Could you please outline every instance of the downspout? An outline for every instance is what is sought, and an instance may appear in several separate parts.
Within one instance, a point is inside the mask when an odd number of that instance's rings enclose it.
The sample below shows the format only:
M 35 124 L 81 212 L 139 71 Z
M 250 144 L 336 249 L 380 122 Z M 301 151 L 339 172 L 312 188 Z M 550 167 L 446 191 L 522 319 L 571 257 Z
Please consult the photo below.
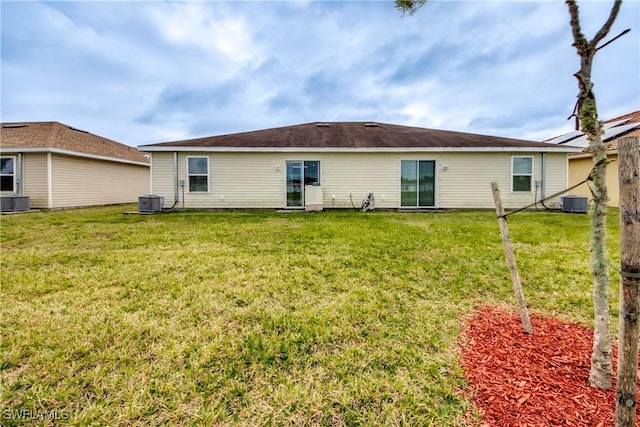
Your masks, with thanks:
M 179 201 L 179 184 L 178 163 L 178 152 L 174 152 L 174 185 L 174 203 L 172 207 L 172 208 L 176 206 Z
M 24 178 L 23 157 L 22 153 L 18 153 L 17 156 L 17 168 L 18 178 L 16 183 L 17 187 L 17 193 L 18 195 L 22 195 L 24 194 L 23 187 Z
M 540 199 L 543 200 L 545 199 L 545 192 L 546 170 L 546 153 L 542 151 L 541 156 L 541 174 L 540 195 Z
M 47 208 L 52 209 L 54 205 L 53 204 L 53 173 L 52 169 L 53 165 L 52 158 L 52 154 L 51 151 L 47 152 Z
M 149 187 L 150 193 L 148 194 L 153 195 L 154 193 L 153 172 L 153 160 L 151 156 L 149 155 L 145 155 L 145 157 L 149 156 Z

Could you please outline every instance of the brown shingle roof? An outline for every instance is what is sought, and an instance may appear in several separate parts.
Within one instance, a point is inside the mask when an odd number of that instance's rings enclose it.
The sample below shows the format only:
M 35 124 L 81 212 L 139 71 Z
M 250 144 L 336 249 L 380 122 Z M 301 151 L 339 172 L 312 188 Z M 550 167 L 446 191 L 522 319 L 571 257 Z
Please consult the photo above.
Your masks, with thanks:
M 71 151 L 86 154 L 134 162 L 149 163 L 142 152 L 133 147 L 105 138 L 56 122 L 26 122 L 22 123 L 3 123 L 0 132 L 0 149 L 14 148 L 45 149 L 54 149 Z
M 380 123 L 358 122 L 314 122 L 310 123 L 254 131 L 146 145 L 140 148 L 151 151 L 165 147 L 192 148 L 266 148 L 285 149 L 289 148 L 338 149 L 383 149 L 432 148 L 456 149 L 511 148 L 538 148 L 546 147 L 552 150 L 559 148 L 554 145 L 549 145 L 538 142 L 466 133 Z

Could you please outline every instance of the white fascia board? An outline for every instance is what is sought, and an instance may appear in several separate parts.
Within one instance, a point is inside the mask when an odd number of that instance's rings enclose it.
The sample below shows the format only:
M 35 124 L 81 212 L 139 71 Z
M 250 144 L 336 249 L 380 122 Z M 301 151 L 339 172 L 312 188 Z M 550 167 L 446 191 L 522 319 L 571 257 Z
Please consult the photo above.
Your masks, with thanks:
M 417 148 L 413 147 L 379 148 L 340 148 L 328 147 L 324 148 L 310 147 L 186 147 L 182 146 L 178 147 L 164 146 L 157 147 L 151 146 L 139 146 L 140 151 L 151 152 L 227 152 L 234 153 L 238 152 L 255 153 L 276 153 L 280 152 L 289 153 L 326 153 L 330 152 L 345 153 L 384 153 L 435 152 L 465 152 L 469 153 L 486 152 L 544 152 L 575 153 L 584 150 L 579 147 L 566 146 L 522 147 L 482 147 L 478 148 L 466 147 L 421 147 Z
M 149 167 L 150 163 L 141 162 L 113 157 L 96 155 L 69 150 L 47 147 L 12 147 L 10 148 L 4 148 L 0 151 L 3 153 L 49 153 L 65 155 L 99 160 L 130 164 Z

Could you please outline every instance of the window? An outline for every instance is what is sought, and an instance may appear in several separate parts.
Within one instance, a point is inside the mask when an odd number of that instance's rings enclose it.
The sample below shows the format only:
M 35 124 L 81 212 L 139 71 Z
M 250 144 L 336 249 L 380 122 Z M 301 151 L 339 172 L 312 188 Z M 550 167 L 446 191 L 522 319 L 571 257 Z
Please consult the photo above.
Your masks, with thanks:
M 431 207 L 435 206 L 435 161 L 401 160 L 401 207 Z
M 187 170 L 189 185 L 189 192 L 209 192 L 209 166 L 208 157 L 187 157 Z
M 15 192 L 15 157 L 2 157 L 0 160 L 0 191 L 5 192 Z
M 514 156 L 512 159 L 512 191 L 516 192 L 523 191 L 531 192 L 532 188 L 533 164 L 533 158 L 530 156 Z

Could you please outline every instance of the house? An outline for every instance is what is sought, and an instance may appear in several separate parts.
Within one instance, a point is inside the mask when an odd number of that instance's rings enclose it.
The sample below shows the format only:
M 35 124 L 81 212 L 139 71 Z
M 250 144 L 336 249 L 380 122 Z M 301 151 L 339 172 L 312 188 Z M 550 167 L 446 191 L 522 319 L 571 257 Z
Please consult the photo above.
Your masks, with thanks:
M 618 165 L 617 161 L 618 153 L 618 140 L 623 137 L 636 136 L 640 142 L 640 111 L 636 111 L 603 122 L 603 140 L 607 145 L 607 157 L 611 162 L 607 165 L 606 182 L 609 198 L 609 206 L 618 207 L 619 203 Z M 583 149 L 578 153 L 574 153 L 569 156 L 569 184 L 574 185 L 585 179 L 589 174 L 593 166 L 593 157 L 587 150 L 588 142 L 584 133 L 580 131 L 574 131 L 546 141 L 546 143 L 576 146 Z M 579 186 L 570 193 L 591 198 L 589 186 Z
M 151 193 L 164 197 L 165 207 L 206 208 L 277 208 L 300 209 L 311 203 L 319 203 L 325 208 L 357 208 L 370 192 L 374 193 L 376 207 L 400 209 L 459 208 L 494 208 L 490 182 L 498 181 L 506 208 L 520 207 L 533 202 L 535 197 L 553 194 L 567 188 L 568 154 L 580 150 L 571 147 L 521 140 L 372 122 L 319 122 L 186 140 L 145 145 L 138 147 L 151 155 Z
M 1 195 L 16 194 L 28 196 L 31 208 L 62 208 L 135 202 L 140 195 L 149 194 L 149 158 L 135 148 L 56 122 L 25 122 L 21 123 L 2 123 L 0 133 Z

